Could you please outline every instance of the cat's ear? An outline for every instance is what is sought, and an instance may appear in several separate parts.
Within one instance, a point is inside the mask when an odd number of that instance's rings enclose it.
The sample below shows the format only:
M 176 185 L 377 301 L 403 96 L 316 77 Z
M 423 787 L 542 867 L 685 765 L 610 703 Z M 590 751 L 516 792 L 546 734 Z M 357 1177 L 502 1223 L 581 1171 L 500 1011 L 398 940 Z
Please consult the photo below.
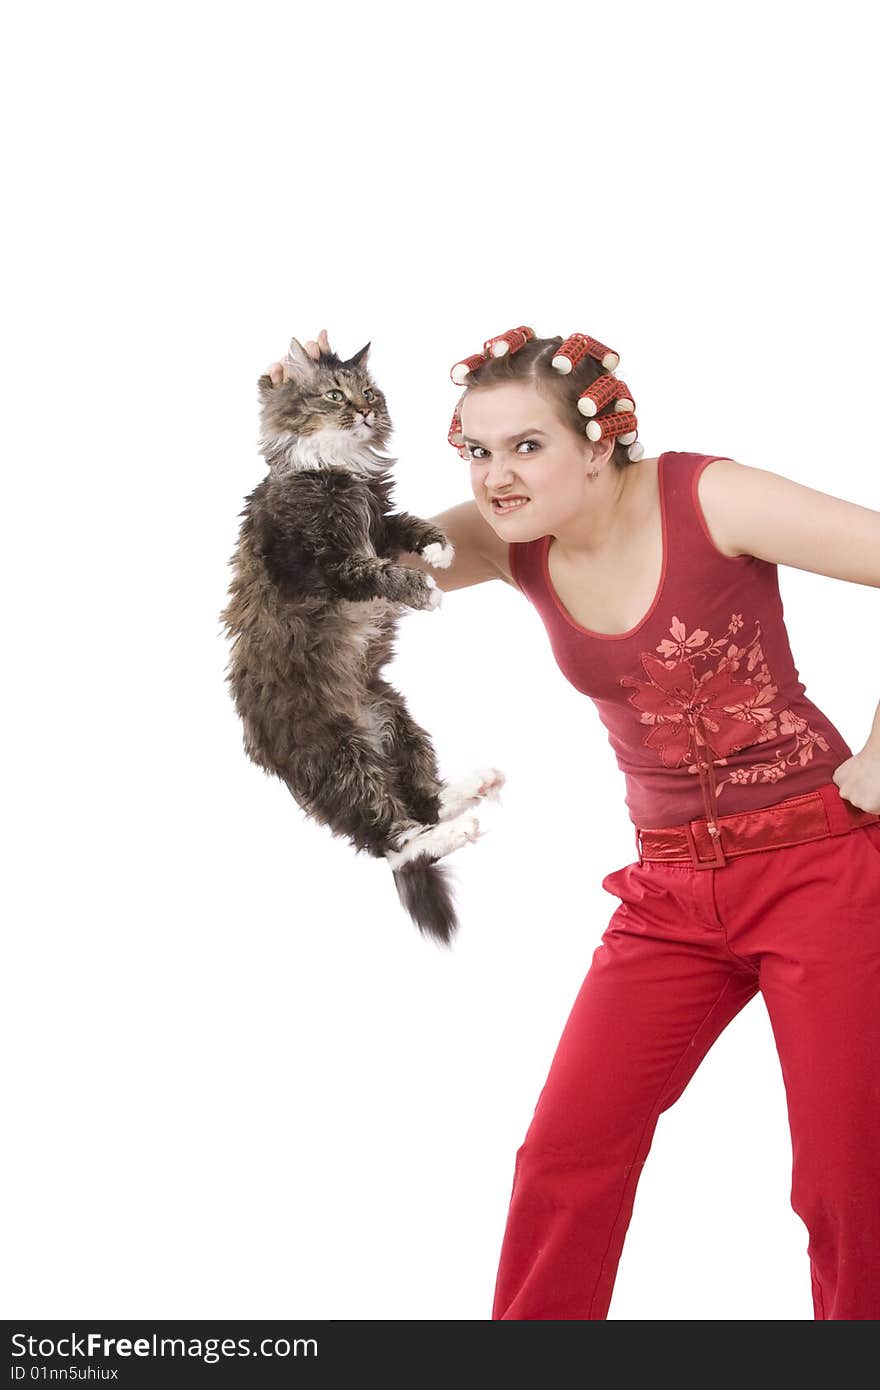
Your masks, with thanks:
M 292 380 L 308 381 L 312 379 L 315 373 L 316 364 L 315 360 L 295 337 L 292 337 L 284 363 L 285 380 Z
M 348 360 L 345 366 L 359 368 L 363 366 L 370 349 L 371 341 L 364 346 L 353 357 Z

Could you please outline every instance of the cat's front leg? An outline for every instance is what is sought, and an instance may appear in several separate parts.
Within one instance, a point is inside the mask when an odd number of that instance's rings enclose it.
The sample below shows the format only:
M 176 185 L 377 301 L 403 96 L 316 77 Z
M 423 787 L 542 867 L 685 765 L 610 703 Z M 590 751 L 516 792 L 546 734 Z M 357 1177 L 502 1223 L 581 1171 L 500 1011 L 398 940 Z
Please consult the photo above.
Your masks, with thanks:
M 398 552 L 403 551 L 419 555 L 434 567 L 449 568 L 455 555 L 454 548 L 442 531 L 431 523 L 405 512 L 401 512 L 385 518 L 386 531 L 390 548 Z
M 441 605 L 443 593 L 431 576 L 411 566 L 399 565 L 385 558 L 350 555 L 332 561 L 324 560 L 322 564 L 325 580 L 335 592 L 344 598 L 363 601 L 379 597 L 419 610 L 431 610 Z

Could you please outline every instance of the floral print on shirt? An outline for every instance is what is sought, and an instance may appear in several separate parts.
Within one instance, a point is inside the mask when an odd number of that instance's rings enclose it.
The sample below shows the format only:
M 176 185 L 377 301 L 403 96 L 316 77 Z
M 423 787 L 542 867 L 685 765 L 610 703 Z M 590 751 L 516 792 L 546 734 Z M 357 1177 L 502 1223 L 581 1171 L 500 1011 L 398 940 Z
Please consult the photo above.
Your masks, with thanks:
M 715 782 L 716 797 L 726 784 L 774 783 L 785 777 L 788 766 L 808 764 L 816 746 L 827 752 L 830 748 L 823 736 L 794 714 L 775 684 L 763 655 L 760 623 L 756 620 L 754 634 L 746 646 L 731 640 L 744 625 L 741 613 L 734 613 L 723 636 L 709 641 L 709 632 L 698 628 L 688 634 L 685 624 L 674 615 L 668 633 L 655 649 L 661 657 L 645 651 L 639 655 L 647 680 L 624 675 L 619 684 L 635 688 L 628 701 L 640 712 L 640 722 L 652 726 L 644 740 L 668 768 L 686 765 L 689 773 L 698 774 L 700 761 L 709 756 L 714 766 L 727 766 L 727 754 L 752 745 L 788 743 L 768 749 L 766 759 L 732 769 L 727 777 Z

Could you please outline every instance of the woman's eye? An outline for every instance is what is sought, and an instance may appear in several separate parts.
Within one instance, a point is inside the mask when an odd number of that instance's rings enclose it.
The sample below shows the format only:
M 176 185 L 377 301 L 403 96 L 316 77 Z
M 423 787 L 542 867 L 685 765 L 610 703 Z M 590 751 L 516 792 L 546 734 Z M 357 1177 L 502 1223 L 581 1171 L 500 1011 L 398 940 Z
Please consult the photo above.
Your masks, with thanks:
M 480 446 L 470 446 L 470 458 L 475 461 L 482 461 L 480 455 L 488 452 Z M 534 440 L 524 440 L 517 446 L 518 450 L 524 444 L 533 444 L 536 449 L 540 449 L 540 444 Z M 532 449 L 527 452 L 532 452 Z

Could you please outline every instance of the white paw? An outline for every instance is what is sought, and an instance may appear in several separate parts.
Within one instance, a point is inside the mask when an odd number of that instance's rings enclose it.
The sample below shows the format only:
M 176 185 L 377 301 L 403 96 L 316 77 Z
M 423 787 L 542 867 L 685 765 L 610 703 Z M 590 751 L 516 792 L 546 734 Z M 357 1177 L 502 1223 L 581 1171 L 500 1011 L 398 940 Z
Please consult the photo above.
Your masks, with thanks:
M 486 832 L 481 830 L 478 819 L 474 816 L 464 818 L 461 822 L 461 831 L 466 841 L 474 843 Z
M 496 768 L 490 768 L 480 775 L 480 781 L 477 794 L 482 797 L 488 797 L 494 800 L 499 800 L 499 793 L 506 780 L 505 774 Z
M 442 821 L 417 833 L 395 851 L 386 852 L 386 859 L 392 869 L 398 869 L 404 864 L 425 855 L 437 860 L 470 842 L 474 843 L 484 834 L 475 815 L 463 815 L 452 821 Z
M 448 568 L 451 564 L 455 554 L 454 547 L 448 542 L 442 545 L 438 542 L 428 544 L 421 550 L 421 555 L 427 562 L 436 567 Z
M 426 584 L 430 590 L 428 608 L 432 610 L 437 608 L 441 605 L 443 597 L 443 592 L 431 576 L 426 573 L 423 577 Z
M 472 773 L 458 782 L 446 785 L 440 796 L 440 814 L 442 819 L 447 819 L 476 804 L 486 796 L 496 801 L 500 800 L 499 793 L 507 778 L 499 769 L 489 768 Z

